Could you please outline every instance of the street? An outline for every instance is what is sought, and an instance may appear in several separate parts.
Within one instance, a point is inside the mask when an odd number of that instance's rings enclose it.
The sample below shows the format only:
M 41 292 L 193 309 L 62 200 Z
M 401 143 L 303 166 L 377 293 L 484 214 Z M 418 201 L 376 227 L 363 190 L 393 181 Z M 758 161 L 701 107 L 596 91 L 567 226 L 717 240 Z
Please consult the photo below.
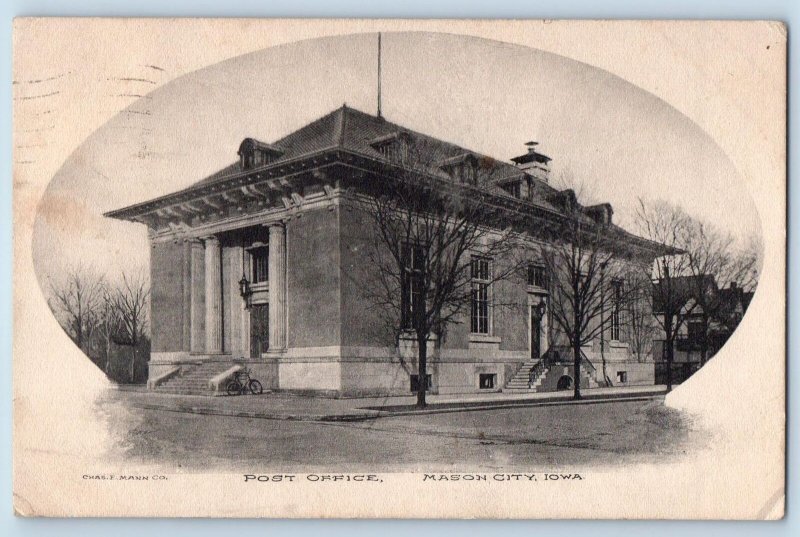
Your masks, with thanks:
M 109 457 L 130 462 L 156 463 L 174 471 L 325 471 L 410 471 L 523 470 L 549 469 L 579 465 L 607 465 L 678 457 L 695 444 L 697 436 L 690 421 L 676 411 L 664 407 L 661 398 L 588 404 L 511 408 L 386 417 L 346 422 L 328 422 L 211 415 L 133 407 L 123 399 L 103 403 L 103 413 L 111 430 L 124 441 Z

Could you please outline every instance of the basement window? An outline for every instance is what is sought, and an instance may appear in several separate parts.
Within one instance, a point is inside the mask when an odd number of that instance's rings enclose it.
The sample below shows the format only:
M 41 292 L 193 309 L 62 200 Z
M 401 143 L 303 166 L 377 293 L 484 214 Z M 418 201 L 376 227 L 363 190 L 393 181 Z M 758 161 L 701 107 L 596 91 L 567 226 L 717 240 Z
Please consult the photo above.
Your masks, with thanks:
M 497 374 L 479 374 L 479 389 L 494 389 L 496 385 L 496 380 Z
M 412 374 L 410 377 L 410 390 L 413 394 L 419 391 L 419 375 Z M 426 377 L 426 381 L 425 392 L 430 391 L 432 383 L 431 375 L 427 373 Z
M 616 377 L 617 375 L 617 381 L 620 383 L 627 383 L 628 381 L 627 371 L 618 371 Z

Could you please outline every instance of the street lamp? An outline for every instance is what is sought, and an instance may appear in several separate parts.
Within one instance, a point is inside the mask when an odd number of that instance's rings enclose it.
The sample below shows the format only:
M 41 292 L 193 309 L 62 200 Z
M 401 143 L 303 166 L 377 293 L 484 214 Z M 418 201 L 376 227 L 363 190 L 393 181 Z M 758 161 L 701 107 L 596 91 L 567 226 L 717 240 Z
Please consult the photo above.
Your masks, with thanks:
M 246 269 L 245 256 L 246 256 L 244 244 L 244 239 L 242 239 L 242 277 L 239 281 L 239 288 L 240 294 L 245 303 L 245 309 L 249 309 L 251 305 L 250 299 L 252 294 L 252 291 L 250 287 L 250 283 L 246 276 Z
M 252 294 L 252 291 L 250 287 L 250 283 L 247 279 L 245 274 L 243 273 L 241 280 L 239 282 L 239 288 L 240 294 L 242 298 L 245 302 L 245 308 L 248 309 L 250 308 L 250 298 Z

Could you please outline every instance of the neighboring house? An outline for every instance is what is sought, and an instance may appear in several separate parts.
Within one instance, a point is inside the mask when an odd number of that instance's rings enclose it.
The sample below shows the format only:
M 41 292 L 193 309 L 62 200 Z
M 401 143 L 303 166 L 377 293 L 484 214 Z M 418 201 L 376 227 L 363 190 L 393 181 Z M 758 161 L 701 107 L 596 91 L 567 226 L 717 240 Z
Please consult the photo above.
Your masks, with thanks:
M 746 291 L 735 282 L 731 282 L 727 288 L 719 289 L 718 294 L 718 299 L 720 303 L 719 312 L 717 316 L 720 333 L 724 334 L 725 340 L 723 345 L 738 326 L 747 310 L 754 295 L 754 291 Z
M 238 365 L 246 365 L 267 389 L 310 391 L 339 395 L 408 394 L 417 384 L 412 339 L 397 341 L 381 327 L 364 292 L 365 284 L 375 277 L 365 251 L 376 238 L 353 203 L 354 194 L 367 195 L 380 184 L 382 169 L 411 142 L 446 155 L 430 180 L 450 188 L 469 189 L 505 210 L 523 212 L 540 223 L 530 229 L 530 263 L 527 278 L 495 285 L 484 284 L 495 260 L 483 259 L 473 264 L 474 302 L 465 320 L 449 327 L 446 334 L 434 342 L 429 359 L 430 389 L 439 393 L 496 391 L 507 387 L 526 365 L 535 363 L 558 337 L 547 312 L 547 277 L 536 255 L 548 242 L 547 223 L 564 217 L 566 194 L 548 184 L 549 158 L 531 148 L 512 165 L 410 130 L 377 117 L 344 106 L 271 144 L 248 138 L 239 145 L 239 160 L 184 190 L 106 214 L 111 217 L 146 224 L 150 237 L 152 348 L 149 376 L 151 386 L 174 391 L 210 393 L 209 380 L 220 381 Z M 653 365 L 632 360 L 616 320 L 605 342 L 610 377 L 620 384 L 653 384 Z M 581 209 L 587 221 L 598 224 L 636 256 L 636 262 L 647 266 L 663 251 L 661 246 L 630 234 L 611 223 L 611 206 L 605 204 Z M 587 347 L 588 369 L 599 368 L 599 344 Z M 502 302 L 517 302 L 520 306 L 507 311 L 492 305 Z
M 736 282 L 731 282 L 728 288 L 719 288 L 714 275 L 676 277 L 672 279 L 672 285 L 679 304 L 683 304 L 679 320 L 681 324 L 676 338 L 673 362 L 675 383 L 684 380 L 694 373 L 721 349 L 738 326 L 753 296 L 753 292 L 743 290 Z M 653 348 L 654 358 L 661 363 L 657 365 L 657 376 L 665 375 L 666 346 L 663 330 L 654 337 Z M 656 316 L 663 315 L 663 308 L 658 299 L 658 293 L 654 293 L 653 312 Z M 702 288 L 705 297 L 698 301 L 698 294 Z M 707 304 L 709 313 L 704 312 L 702 304 Z

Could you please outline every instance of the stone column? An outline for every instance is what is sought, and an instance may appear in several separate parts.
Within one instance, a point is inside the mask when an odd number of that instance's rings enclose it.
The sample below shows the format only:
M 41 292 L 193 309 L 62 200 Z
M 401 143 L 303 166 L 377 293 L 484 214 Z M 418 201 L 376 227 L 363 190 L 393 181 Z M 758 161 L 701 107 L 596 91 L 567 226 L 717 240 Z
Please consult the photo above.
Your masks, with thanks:
M 188 352 L 191 350 L 191 289 L 192 285 L 191 276 L 192 252 L 191 242 L 187 240 L 183 243 L 182 284 L 182 325 L 183 329 L 182 336 L 182 350 Z
M 218 238 L 212 236 L 205 238 L 205 341 L 205 352 L 211 354 L 221 354 L 223 350 L 222 315 L 221 248 Z
M 240 330 L 241 336 L 241 343 L 242 353 L 244 358 L 250 358 L 251 351 L 250 328 L 250 312 L 247 308 L 246 300 L 241 300 L 240 317 L 241 326 Z M 249 265 L 248 260 L 249 255 L 245 254 L 241 256 L 242 262 L 242 270 L 249 280 L 252 279 L 252 272 Z
M 205 255 L 203 242 L 198 239 L 190 239 L 190 300 L 191 304 L 190 308 L 190 324 L 191 328 L 190 343 L 190 352 L 195 354 L 202 353 L 205 348 L 204 328 L 205 314 L 204 291 Z
M 225 350 L 230 351 L 234 356 L 249 357 L 249 328 L 245 326 L 245 319 L 249 319 L 249 312 L 246 308 L 246 302 L 240 294 L 239 281 L 242 275 L 246 275 L 246 269 L 244 261 L 244 248 L 240 246 L 231 247 L 230 264 L 230 276 L 227 283 L 230 289 L 229 306 L 226 310 L 230 312 L 230 348 Z
M 281 352 L 285 350 L 287 345 L 286 300 L 286 235 L 285 226 L 281 223 L 269 224 L 269 250 L 268 267 L 269 289 L 269 352 Z

